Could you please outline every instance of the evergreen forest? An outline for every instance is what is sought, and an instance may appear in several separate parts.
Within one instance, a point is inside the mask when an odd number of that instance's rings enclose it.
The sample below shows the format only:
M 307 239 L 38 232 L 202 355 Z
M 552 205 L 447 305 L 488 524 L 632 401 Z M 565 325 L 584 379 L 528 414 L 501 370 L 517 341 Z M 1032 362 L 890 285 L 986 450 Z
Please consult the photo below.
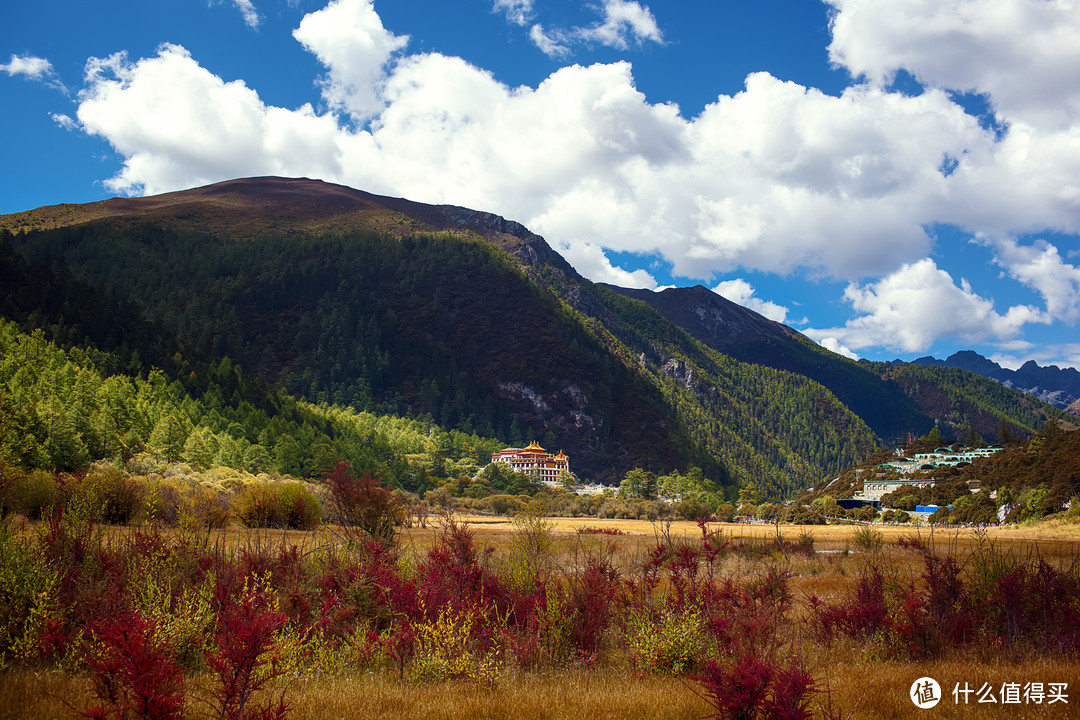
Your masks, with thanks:
M 742 357 L 674 322 L 645 301 L 583 279 L 536 236 L 517 225 L 466 211 L 398 203 L 319 231 L 292 226 L 255 201 L 260 186 L 254 181 L 237 181 L 246 192 L 229 198 L 228 212 L 180 192 L 175 205 L 140 213 L 140 201 L 126 201 L 119 217 L 18 226 L 9 215 L 0 245 L 4 368 L 0 388 L 4 458 L 26 467 L 73 470 L 100 459 L 126 461 L 141 455 L 168 461 L 316 478 L 339 459 L 379 474 L 404 491 L 421 492 L 454 472 L 475 472 L 494 449 L 533 441 L 568 454 L 579 478 L 616 485 L 635 467 L 656 474 L 699 470 L 730 499 L 751 482 L 763 498 L 783 499 L 870 457 L 881 445 L 934 428 L 1008 428 L 1019 438 L 1034 434 L 1056 411 L 1022 394 L 958 369 L 854 363 L 828 353 L 797 335 L 765 354 L 754 336 L 727 338 L 727 346 L 760 347 Z M 278 181 L 287 192 L 316 192 L 300 181 Z M 458 227 L 432 224 L 436 211 L 461 220 Z

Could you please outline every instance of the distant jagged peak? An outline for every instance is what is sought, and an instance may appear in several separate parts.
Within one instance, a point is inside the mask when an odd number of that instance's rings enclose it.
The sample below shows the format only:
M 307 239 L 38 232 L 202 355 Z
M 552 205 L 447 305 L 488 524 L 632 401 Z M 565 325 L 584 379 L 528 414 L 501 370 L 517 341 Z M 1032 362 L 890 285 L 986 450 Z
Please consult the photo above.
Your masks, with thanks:
M 1073 368 L 1061 368 L 1055 365 L 1040 366 L 1035 360 L 1027 360 L 1017 371 L 1006 368 L 972 350 L 961 350 L 951 355 L 944 361 L 928 356 L 914 360 L 914 364 L 964 369 L 997 381 L 1031 395 L 1059 408 L 1068 409 L 1080 395 L 1080 372 Z

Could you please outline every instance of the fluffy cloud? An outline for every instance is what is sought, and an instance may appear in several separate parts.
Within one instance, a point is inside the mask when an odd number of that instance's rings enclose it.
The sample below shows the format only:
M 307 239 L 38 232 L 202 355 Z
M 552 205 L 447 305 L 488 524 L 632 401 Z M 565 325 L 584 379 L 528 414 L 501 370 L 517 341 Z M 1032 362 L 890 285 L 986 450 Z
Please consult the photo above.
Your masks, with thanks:
M 1047 312 L 1052 318 L 1074 324 L 1080 319 L 1080 267 L 1066 263 L 1056 247 L 1044 241 L 1040 241 L 1030 246 L 1023 246 L 1011 238 L 997 244 L 998 260 L 1012 277 L 1039 293 L 1044 299 Z
M 771 320 L 782 323 L 786 321 L 788 311 L 786 307 L 777 304 L 757 297 L 755 289 L 746 281 L 740 278 L 719 283 L 713 291 L 729 300 L 752 310 Z
M 52 77 L 54 73 L 51 62 L 44 58 L 33 56 L 22 56 L 13 54 L 7 64 L 0 64 L 0 71 L 6 72 L 9 76 L 22 75 L 32 79 L 40 79 Z
M 989 185 L 979 167 L 996 162 L 997 139 L 939 90 L 911 98 L 869 86 L 853 86 L 837 98 L 760 72 L 749 77 L 744 92 L 719 98 L 694 119 L 685 119 L 673 105 L 651 104 L 635 87 L 629 63 L 563 67 L 534 88 L 509 88 L 459 58 L 427 53 L 391 59 L 408 41 L 386 30 L 368 0 L 337 0 L 306 16 L 293 35 L 329 68 L 322 93 L 332 113 L 266 107 L 242 81 L 225 82 L 199 66 L 181 47 L 164 45 L 157 57 L 130 63 L 122 56 L 91 63 L 79 117 L 89 131 L 107 138 L 127 160 L 111 187 L 146 192 L 279 168 L 427 201 L 473 205 L 515 218 L 553 239 L 665 256 L 677 274 L 700 279 L 741 268 L 785 274 L 803 269 L 849 279 L 878 275 L 927 255 L 932 243 L 923 228 L 929 222 L 977 223 L 974 207 L 1007 208 L 1022 202 L 994 199 L 1010 173 L 1001 170 Z M 340 122 L 337 112 L 369 120 L 366 127 L 352 128 Z M 273 137 L 298 135 L 302 141 L 295 151 Z M 939 169 L 945 157 L 959 158 L 948 178 Z M 1030 167 L 1030 151 L 1014 158 L 1017 166 Z M 978 198 L 967 205 L 957 195 Z M 1010 227 L 1006 217 L 993 228 Z
M 574 268 L 595 282 L 602 282 L 629 288 L 657 289 L 657 282 L 647 271 L 639 269 L 631 272 L 613 265 L 601 247 L 590 243 L 579 243 L 572 245 L 556 243 L 554 247 Z
M 632 44 L 642 44 L 646 41 L 663 44 L 663 35 L 650 9 L 633 0 L 606 0 L 602 8 L 602 19 L 592 25 L 582 27 L 545 29 L 540 23 L 533 24 L 530 30 L 530 38 L 539 50 L 552 57 L 563 57 L 569 54 L 574 44 L 596 44 L 626 50 Z M 495 8 L 504 10 L 510 20 L 516 24 L 523 25 L 531 15 L 532 5 L 530 0 L 497 0 Z
M 604 16 L 601 22 L 593 26 L 577 30 L 575 34 L 585 41 L 594 41 L 610 47 L 624 49 L 628 47 L 628 38 L 638 43 L 648 41 L 659 43 L 663 42 L 662 34 L 652 13 L 649 9 L 632 0 L 606 0 L 603 7 Z
M 900 68 L 906 70 L 928 86 L 989 95 L 994 109 L 1008 122 L 1019 122 L 1046 129 L 1062 129 L 1073 125 L 1080 114 L 1080 39 L 1080 4 L 1070 0 L 953 0 L 945 3 L 940 0 L 826 0 L 835 8 L 829 57 L 858 76 L 864 76 L 876 83 L 887 83 Z
M 323 81 L 323 97 L 332 109 L 346 112 L 357 119 L 364 120 L 378 113 L 383 107 L 380 97 L 380 86 L 384 76 L 384 69 L 393 54 L 406 46 L 409 36 L 397 36 L 385 29 L 370 0 L 333 0 L 324 8 L 305 16 L 292 35 L 328 69 L 328 75 Z
M 850 284 L 845 291 L 845 298 L 858 315 L 839 328 L 805 330 L 805 334 L 820 341 L 826 339 L 857 349 L 872 346 L 883 346 L 909 352 L 924 352 L 939 338 L 952 338 L 968 343 L 997 339 L 1008 340 L 1015 338 L 1026 323 L 1047 322 L 1048 318 L 1036 308 L 1025 305 L 1012 306 L 1003 316 L 995 310 L 993 302 L 976 294 L 965 279 L 957 286 L 951 276 L 928 258 L 903 266 L 880 281 L 863 286 L 857 283 Z
M 884 3 L 867 0 L 827 0 L 835 9 L 832 24 L 833 39 L 829 49 L 833 61 L 880 88 L 901 68 L 930 88 L 984 95 L 995 115 L 995 123 L 1007 129 L 1000 142 L 966 149 L 958 158 L 958 169 L 951 179 L 946 208 L 936 211 L 936 217 L 1000 239 L 1016 233 L 1034 233 L 1048 228 L 1073 233 L 1080 232 L 1080 120 L 1080 4 L 1069 0 L 1002 0 L 990 4 L 982 0 L 900 0 Z
M 265 174 L 293 174 L 300 169 L 330 177 L 341 174 L 335 162 L 338 127 L 332 116 L 317 116 L 309 105 L 292 112 L 263 105 L 256 92 L 240 81 L 225 82 L 202 68 L 183 47 L 163 44 L 157 56 L 131 63 L 123 52 L 87 62 L 86 86 L 80 97 L 78 119 L 85 132 L 105 138 L 126 158 L 122 171 L 105 184 L 117 192 L 152 194 L 232 177 Z
M 840 343 L 838 339 L 830 336 L 831 337 L 821 337 L 817 339 L 821 346 L 833 352 L 844 356 L 850 359 L 855 360 L 860 359 L 858 354 Z
M 385 29 L 370 0 L 335 0 L 303 19 L 293 36 L 327 68 L 321 86 L 324 109 L 270 107 L 245 83 L 212 75 L 182 47 L 164 44 L 155 56 L 132 61 L 122 54 L 89 61 L 77 116 L 83 130 L 110 141 L 124 162 L 108 187 L 126 193 L 152 193 L 253 174 L 307 175 L 422 201 L 468 205 L 514 218 L 546 236 L 589 278 L 639 287 L 657 286 L 647 271 L 629 273 L 611 265 L 605 250 L 659 255 L 681 276 L 704 280 L 741 269 L 838 277 L 850 281 L 845 298 L 858 316 L 844 327 L 818 331 L 817 338 L 845 353 L 877 343 L 920 351 L 939 338 L 1015 340 L 1024 323 L 1080 319 L 1079 271 L 1049 242 L 1026 246 L 1013 238 L 1047 229 L 1080 233 L 1080 128 L 1073 54 L 1080 45 L 1071 2 L 1006 0 L 980 15 L 972 2 L 834 0 L 832 58 L 866 80 L 834 96 L 762 73 L 748 75 L 743 91 L 719 97 L 694 118 L 686 117 L 673 105 L 651 103 L 637 90 L 629 63 L 564 66 L 535 87 L 511 88 L 461 58 L 404 52 L 409 39 Z M 981 233 L 1008 276 L 1042 293 L 1046 309 L 1017 306 L 1000 315 L 989 301 L 927 259 L 942 250 L 924 228 L 941 222 Z M 601 21 L 585 29 L 549 31 L 533 23 L 532 38 L 551 54 L 567 53 L 576 42 L 663 42 L 650 10 L 635 2 L 607 0 Z M 954 102 L 953 90 L 985 93 L 1009 130 L 1001 137 Z M 916 97 L 888 91 L 888 78 L 899 68 L 910 69 L 928 88 Z M 535 12 L 529 0 L 496 0 L 493 7 L 524 28 Z M 781 318 L 787 309 L 761 301 L 736 281 L 723 290 Z M 48 73 L 47 61 L 12 57 L 8 74 Z M 950 37 L 974 55 L 971 62 L 949 56 Z M 1002 39 L 1009 24 L 998 16 L 1002 8 L 1015 16 L 1014 30 Z

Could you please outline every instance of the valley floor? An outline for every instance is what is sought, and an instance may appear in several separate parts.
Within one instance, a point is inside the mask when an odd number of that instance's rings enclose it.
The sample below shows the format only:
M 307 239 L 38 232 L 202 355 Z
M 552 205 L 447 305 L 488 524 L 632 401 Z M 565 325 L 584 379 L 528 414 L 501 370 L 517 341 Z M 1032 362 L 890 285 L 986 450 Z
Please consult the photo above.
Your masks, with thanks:
M 991 551 L 999 558 L 1041 559 L 1072 573 L 1080 564 L 1080 527 L 1050 524 L 982 530 L 934 530 L 899 527 L 877 527 L 882 543 L 875 547 L 856 526 L 781 527 L 779 531 L 791 547 L 812 535 L 812 552 L 790 552 L 786 557 L 773 548 L 778 530 L 771 526 L 710 524 L 732 547 L 757 548 L 761 552 L 731 552 L 718 567 L 720 575 L 735 578 L 753 578 L 767 566 L 784 568 L 790 575 L 791 609 L 779 654 L 800 654 L 817 685 L 808 706 L 813 717 L 830 718 L 1064 718 L 1080 717 L 1080 656 L 1042 651 L 1036 646 L 1013 651 L 989 644 L 944 651 L 932 660 L 920 661 L 886 656 L 881 646 L 840 636 L 826 643 L 812 633 L 813 602 L 840 602 L 849 597 L 857 580 L 868 567 L 883 568 L 893 583 L 917 582 L 923 569 L 923 556 L 900 546 L 914 538 L 942 554 L 970 564 L 975 553 Z M 416 683 L 388 668 L 283 676 L 273 681 L 273 695 L 284 692 L 291 718 L 339 720 L 346 718 L 421 718 L 425 720 L 481 718 L 516 720 L 588 718 L 697 719 L 714 712 L 699 684 L 687 677 L 650 673 L 634 667 L 622 652 L 609 652 L 590 667 L 577 663 L 528 671 L 507 663 L 492 683 L 452 680 Z M 583 519 L 549 519 L 543 529 L 551 540 L 548 551 L 558 573 L 570 573 L 583 553 L 606 551 L 628 577 L 659 543 L 701 543 L 701 532 L 694 523 Z M 0 718 L 71 718 L 93 701 L 90 679 L 84 670 L 67 674 L 50 669 L 17 665 L 0 671 Z M 332 528 L 310 533 L 232 529 L 214 535 L 212 542 L 235 550 L 295 546 L 306 554 L 335 541 Z M 522 528 L 502 518 L 467 517 L 478 551 L 491 547 L 491 557 L 505 557 L 516 545 Z M 439 543 L 444 528 L 438 522 L 398 531 L 398 545 L 404 557 L 420 557 Z M 211 677 L 203 671 L 186 677 L 185 718 L 215 717 L 205 699 L 212 697 Z M 932 711 L 919 710 L 908 696 L 913 683 L 924 676 L 937 680 L 942 698 Z M 1035 683 L 1045 691 L 1040 702 L 1015 694 Z M 978 690 L 986 690 L 997 702 L 978 702 Z M 133 531 L 126 528 L 109 528 L 115 540 Z M 1046 692 L 1053 683 L 1063 697 L 1053 698 Z M 604 528 L 621 534 L 594 533 Z M 971 689 L 965 704 L 963 688 Z

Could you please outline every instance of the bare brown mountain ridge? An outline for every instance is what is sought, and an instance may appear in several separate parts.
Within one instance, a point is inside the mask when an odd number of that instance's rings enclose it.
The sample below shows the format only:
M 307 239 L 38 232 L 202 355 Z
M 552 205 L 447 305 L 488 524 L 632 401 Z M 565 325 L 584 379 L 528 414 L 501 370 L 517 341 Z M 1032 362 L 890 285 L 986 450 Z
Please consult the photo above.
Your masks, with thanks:
M 522 225 L 493 214 L 450 205 L 434 205 L 375 194 L 337 184 L 305 178 L 255 177 L 220 182 L 207 186 L 144 197 L 118 197 L 90 203 L 51 205 L 0 217 L 0 231 L 22 232 L 60 228 L 100 220 L 159 223 L 172 228 L 237 239 L 250 239 L 270 234 L 322 234 L 364 229 L 399 237 L 420 233 L 443 234 L 456 237 L 480 237 L 526 260 L 536 261 L 539 254 L 546 254 L 545 260 L 562 259 L 537 236 Z

